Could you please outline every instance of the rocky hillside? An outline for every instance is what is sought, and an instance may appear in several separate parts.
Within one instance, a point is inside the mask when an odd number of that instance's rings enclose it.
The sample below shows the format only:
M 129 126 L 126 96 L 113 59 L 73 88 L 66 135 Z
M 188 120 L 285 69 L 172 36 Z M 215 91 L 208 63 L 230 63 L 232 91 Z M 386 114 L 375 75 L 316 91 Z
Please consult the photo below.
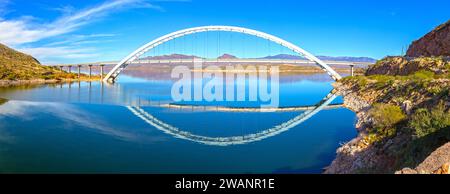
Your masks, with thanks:
M 400 57 L 387 57 L 379 61 L 378 60 L 376 64 L 369 66 L 366 72 L 366 76 L 375 75 L 403 75 L 401 76 L 412 74 L 422 70 L 428 71 L 432 72 L 436 74 L 447 74 L 450 70 L 450 58 L 444 57 L 420 57 L 416 58 Z
M 324 173 L 393 173 L 404 168 L 415 168 L 419 165 L 437 148 L 450 141 L 450 81 L 447 75 L 437 75 L 424 71 L 405 76 L 390 76 L 382 75 L 360 76 L 344 79 L 334 85 L 340 95 L 344 96 L 344 105 L 357 113 L 358 121 L 356 126 L 360 135 L 337 150 L 337 157 Z M 435 165 L 444 165 L 443 162 Z M 434 172 L 435 168 L 429 171 Z
M 38 60 L 29 55 L 16 51 L 0 43 L 0 80 L 35 80 L 40 79 L 44 80 L 53 79 L 61 79 L 74 78 L 76 75 L 62 72 L 55 68 L 47 66 L 41 65 Z
M 358 119 L 356 126 L 359 133 L 358 137 L 340 147 L 337 151 L 337 157 L 324 173 L 448 173 L 450 159 L 448 154 L 450 138 L 450 63 L 447 57 L 387 57 L 368 68 L 364 76 L 345 77 L 334 85 L 340 95 L 344 96 L 344 105 L 356 112 Z M 430 48 L 449 49 L 444 46 L 450 43 L 448 39 L 442 38 L 442 33 L 448 29 L 448 22 L 413 44 L 410 49 L 413 56 L 430 55 L 442 55 L 446 51 L 435 49 L 431 53 Z M 419 43 L 424 47 L 418 47 Z M 422 51 L 422 54 L 416 54 Z
M 439 26 L 429 33 L 423 37 L 418 40 L 413 42 L 409 48 L 407 52 L 406 56 L 410 57 L 429 56 L 450 56 L 450 20 L 445 23 Z

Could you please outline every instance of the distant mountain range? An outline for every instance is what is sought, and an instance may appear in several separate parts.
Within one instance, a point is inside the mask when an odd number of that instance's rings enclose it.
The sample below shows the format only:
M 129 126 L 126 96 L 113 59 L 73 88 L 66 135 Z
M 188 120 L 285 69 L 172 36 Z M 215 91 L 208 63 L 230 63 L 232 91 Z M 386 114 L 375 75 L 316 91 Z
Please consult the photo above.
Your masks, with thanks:
M 237 59 L 237 57 L 233 55 L 228 54 L 224 54 L 221 56 L 217 58 L 220 59 Z
M 142 60 L 161 60 L 178 59 L 187 59 L 202 58 L 192 55 L 175 54 L 172 54 L 170 55 L 153 56 L 151 56 L 142 58 Z
M 372 58 L 366 57 L 355 57 L 341 56 L 337 57 L 325 56 L 317 56 L 319 59 L 327 61 L 338 61 L 359 62 L 365 62 L 374 63 L 378 60 Z M 174 54 L 169 55 L 156 56 L 146 57 L 142 59 L 144 60 L 160 60 L 179 59 L 192 59 L 196 58 L 200 59 L 201 57 L 196 56 L 192 55 Z M 279 54 L 277 55 L 269 56 L 258 58 L 261 59 L 283 59 L 298 60 L 305 59 L 304 57 L 296 55 L 284 54 Z M 237 59 L 239 58 L 235 56 L 230 54 L 224 54 L 220 56 L 219 55 L 218 59 Z
M 296 60 L 305 59 L 304 57 L 296 55 L 283 54 L 279 54 L 277 55 L 262 57 L 262 59 L 285 59 Z
M 356 57 L 340 56 L 336 57 L 326 56 L 317 56 L 319 59 L 329 61 L 341 61 L 358 62 L 365 62 L 374 63 L 378 60 L 373 58 L 367 57 Z
M 341 56 L 337 57 L 327 56 L 317 56 L 319 59 L 327 61 L 339 61 L 358 62 L 365 62 L 374 63 L 378 60 L 372 58 L 366 57 L 355 57 Z M 264 57 L 262 58 L 266 59 L 289 59 L 294 60 L 301 59 L 305 59 L 304 57 L 296 55 L 282 54 L 277 55 Z

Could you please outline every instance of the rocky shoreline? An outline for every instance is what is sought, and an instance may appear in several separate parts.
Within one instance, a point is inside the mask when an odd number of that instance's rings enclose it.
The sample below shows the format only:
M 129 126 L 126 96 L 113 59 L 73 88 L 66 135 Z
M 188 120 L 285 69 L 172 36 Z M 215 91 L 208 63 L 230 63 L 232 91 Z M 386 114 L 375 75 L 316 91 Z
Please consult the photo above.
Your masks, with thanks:
M 370 120 L 367 115 L 367 112 L 371 105 L 366 101 L 360 98 L 359 96 L 352 92 L 351 88 L 339 82 L 335 82 L 333 85 L 337 92 L 336 94 L 343 96 L 344 100 L 344 106 L 348 108 L 356 113 L 357 119 L 356 128 L 358 132 L 358 136 L 352 140 L 341 146 L 336 152 L 336 156 L 335 160 L 331 164 L 331 165 L 325 168 L 324 174 L 339 174 L 354 173 L 359 169 L 363 167 L 364 163 L 368 163 L 363 160 L 367 157 L 361 154 L 363 150 L 368 147 L 362 142 L 362 135 L 366 133 L 365 129 L 367 124 Z
M 409 168 L 399 168 L 395 165 L 398 159 L 386 153 L 391 152 L 399 147 L 405 146 L 409 138 L 405 135 L 400 134 L 384 143 L 380 145 L 376 145 L 371 144 L 364 138 L 373 124 L 373 120 L 369 115 L 369 111 L 373 102 L 365 99 L 350 85 L 337 82 L 333 84 L 338 94 L 344 97 L 344 106 L 355 112 L 357 117 L 356 128 L 358 132 L 357 137 L 337 149 L 336 153 L 336 157 L 328 167 L 324 168 L 324 174 L 344 174 L 367 173 L 391 173 L 402 174 L 425 173 L 449 173 L 450 151 L 450 143 L 445 144 L 431 153 L 423 162 L 413 169 Z M 404 106 L 403 111 L 407 108 L 409 107 Z

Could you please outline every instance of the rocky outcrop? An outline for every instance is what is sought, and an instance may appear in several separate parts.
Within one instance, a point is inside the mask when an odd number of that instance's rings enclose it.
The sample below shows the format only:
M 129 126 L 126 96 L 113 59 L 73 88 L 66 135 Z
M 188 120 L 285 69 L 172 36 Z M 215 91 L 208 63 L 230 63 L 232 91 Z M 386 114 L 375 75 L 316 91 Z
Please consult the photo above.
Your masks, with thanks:
M 413 44 L 408 52 L 409 57 L 387 57 L 370 66 L 365 75 L 345 78 L 334 84 L 338 94 L 344 96 L 344 105 L 355 112 L 358 119 L 356 126 L 359 133 L 357 138 L 343 145 L 338 149 L 336 158 L 329 167 L 325 169 L 324 173 L 397 173 L 401 174 L 414 173 L 448 173 L 450 164 L 450 124 L 449 111 L 450 66 L 448 54 L 450 50 L 449 21 Z M 396 117 L 400 119 L 387 124 Z
M 436 74 L 441 74 L 448 73 L 450 65 L 450 59 L 446 57 L 421 57 L 417 58 L 399 57 L 387 57 L 370 66 L 366 71 L 366 75 L 408 75 L 416 72 L 420 70 L 424 70 L 433 72 Z
M 412 57 L 429 56 L 450 56 L 450 20 L 445 23 L 439 26 L 429 33 L 423 37 L 418 40 L 413 42 L 410 46 L 407 52 L 406 56 Z
M 442 146 L 437 149 L 433 152 L 419 165 L 415 168 L 413 169 L 409 168 L 405 168 L 401 170 L 396 172 L 396 174 L 450 174 L 450 142 Z
M 393 173 L 400 169 L 402 169 L 407 158 L 411 156 L 415 160 L 422 161 L 427 155 L 422 158 L 410 155 L 398 154 L 403 148 L 408 146 L 414 139 L 408 134 L 400 132 L 395 136 L 384 141 L 374 144 L 369 142 L 368 136 L 370 136 L 369 132 L 373 127 L 374 122 L 370 115 L 371 105 L 375 103 L 385 103 L 394 104 L 402 108 L 403 112 L 409 115 L 419 107 L 425 107 L 435 104 L 438 100 L 449 101 L 448 96 L 440 97 L 429 92 L 433 87 L 446 88 L 450 88 L 450 83 L 447 79 L 430 81 L 427 86 L 428 88 L 416 89 L 412 92 L 404 92 L 402 88 L 411 88 L 410 82 L 394 82 L 386 88 L 382 89 L 375 87 L 378 83 L 367 83 L 362 86 L 355 80 L 344 80 L 333 84 L 336 90 L 338 95 L 342 95 L 344 99 L 344 105 L 355 112 L 358 119 L 356 125 L 358 132 L 358 136 L 349 142 L 341 146 L 336 152 L 336 159 L 325 169 L 324 173 L 331 174 L 378 173 Z M 405 169 L 405 173 L 414 171 L 414 169 Z M 437 155 L 445 151 L 436 152 Z M 417 163 L 410 167 L 416 167 Z M 431 169 L 437 169 L 434 165 Z M 435 149 L 430 148 L 432 152 Z

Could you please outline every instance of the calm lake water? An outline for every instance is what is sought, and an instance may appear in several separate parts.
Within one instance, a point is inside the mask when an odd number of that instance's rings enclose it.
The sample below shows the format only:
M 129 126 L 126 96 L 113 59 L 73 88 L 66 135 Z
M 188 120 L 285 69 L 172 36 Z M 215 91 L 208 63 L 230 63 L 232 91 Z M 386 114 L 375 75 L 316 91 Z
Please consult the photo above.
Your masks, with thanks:
M 110 85 L 93 82 L 36 86 L 26 86 L 11 88 L 0 88 L 0 98 L 8 99 L 0 101 L 0 173 L 319 173 L 334 159 L 336 150 L 341 143 L 348 141 L 356 136 L 355 124 L 356 118 L 353 112 L 344 108 L 324 109 L 305 121 L 281 132 L 240 144 L 224 146 L 207 144 L 187 138 L 182 134 L 188 134 L 214 138 L 254 134 L 287 122 L 296 117 L 305 113 L 305 111 L 279 112 L 233 112 L 205 110 L 190 108 L 181 109 L 161 106 L 172 102 L 170 93 L 173 80 L 146 80 L 122 75 L 118 83 Z M 281 78 L 280 91 L 280 107 L 316 105 L 332 90 L 331 81 L 326 75 L 286 76 Z M 190 105 L 251 107 L 259 104 L 254 102 L 224 103 L 197 102 Z M 170 133 L 150 123 L 152 117 L 179 130 L 176 134 Z M 332 103 L 341 103 L 342 99 L 338 97 Z M 141 110 L 144 114 L 135 114 Z

